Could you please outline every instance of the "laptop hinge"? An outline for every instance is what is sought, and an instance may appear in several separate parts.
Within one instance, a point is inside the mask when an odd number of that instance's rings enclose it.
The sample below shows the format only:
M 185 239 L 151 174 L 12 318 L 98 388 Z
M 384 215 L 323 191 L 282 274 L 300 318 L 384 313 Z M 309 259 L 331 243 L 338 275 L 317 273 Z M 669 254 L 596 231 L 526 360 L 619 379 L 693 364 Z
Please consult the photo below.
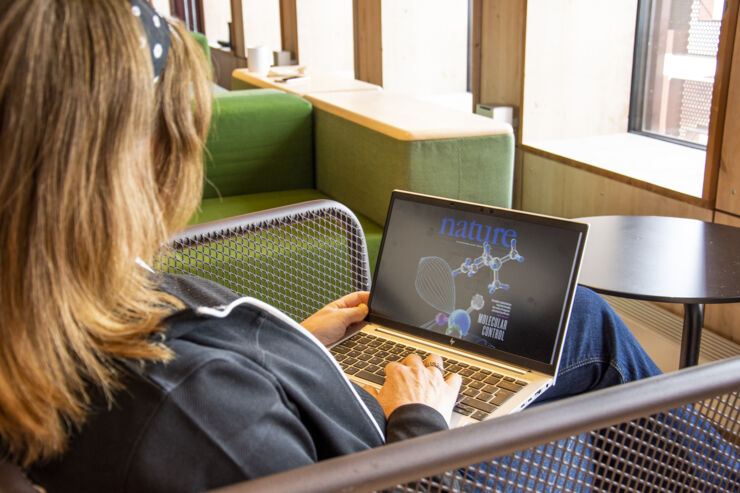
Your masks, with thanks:
M 456 354 L 471 359 L 475 360 L 481 363 L 502 368 L 502 369 L 524 375 L 524 374 L 528 373 L 528 370 L 494 361 L 475 355 L 471 353 L 459 350 L 424 339 L 414 337 L 404 333 L 391 330 L 381 326 L 373 324 L 376 331 L 391 335 L 414 342 L 416 344 L 422 344 L 440 349 L 447 353 Z

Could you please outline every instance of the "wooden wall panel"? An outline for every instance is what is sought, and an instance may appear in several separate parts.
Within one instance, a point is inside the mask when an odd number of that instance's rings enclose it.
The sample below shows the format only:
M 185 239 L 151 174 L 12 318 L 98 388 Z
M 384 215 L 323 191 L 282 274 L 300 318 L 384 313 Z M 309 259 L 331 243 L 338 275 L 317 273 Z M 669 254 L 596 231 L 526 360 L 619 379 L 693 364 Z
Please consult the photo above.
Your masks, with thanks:
M 718 334 L 736 343 L 740 344 L 740 324 L 737 322 L 740 321 L 740 303 L 735 303 L 731 304 L 723 304 L 705 305 L 704 328 Z
M 472 43 L 470 56 L 471 70 L 471 90 L 473 98 L 472 105 L 472 110 L 475 111 L 476 105 L 481 101 L 480 97 L 481 93 L 481 57 L 482 35 L 482 6 L 483 0 L 472 0 L 471 37 L 471 43 Z
M 214 79 L 217 84 L 225 88 L 231 88 L 231 74 L 235 68 L 245 68 L 247 64 L 246 58 L 235 56 L 233 52 L 221 48 L 211 47 L 211 56 L 214 73 Z
M 518 108 L 521 104 L 526 2 L 503 0 L 482 0 L 476 11 L 480 9 L 480 98 L 479 102 L 514 106 Z
M 712 98 L 706 155 L 705 175 L 702 196 L 708 203 L 714 205 L 717 197 L 717 184 L 721 159 L 722 146 L 727 110 L 726 103 L 731 80 L 730 74 L 737 27 L 739 0 L 726 0 L 721 26 L 717 56 L 717 61 Z
M 238 59 L 242 59 L 246 57 L 245 37 L 244 26 L 244 18 L 241 0 L 230 0 L 231 10 L 231 34 L 232 50 L 234 54 Z
M 353 0 L 354 53 L 355 78 L 363 81 L 382 86 L 383 82 L 382 52 L 383 48 L 382 37 L 382 23 L 381 0 Z
M 720 212 L 715 212 L 715 218 L 714 222 L 720 224 L 728 225 L 736 227 L 740 227 L 740 217 Z M 740 317 L 738 320 L 740 321 Z
M 660 215 L 692 218 L 708 221 L 712 221 L 712 211 L 624 183 L 539 156 L 524 152 L 523 156 L 522 177 L 522 209 L 535 212 L 570 218 L 575 217 L 622 214 L 633 215 Z
M 740 215 L 740 36 L 736 33 L 734 41 L 734 47 L 730 72 L 730 79 L 725 113 L 725 117 L 717 191 L 716 208 L 722 211 L 729 212 L 736 215 Z
M 729 304 L 705 305 L 705 327 L 737 343 L 740 343 L 740 303 Z M 730 215 L 716 212 L 714 222 L 731 226 L 740 227 L 740 217 Z
M 280 0 L 279 6 L 280 10 L 281 42 L 282 50 L 291 51 L 293 59 L 299 60 L 297 12 L 296 0 Z

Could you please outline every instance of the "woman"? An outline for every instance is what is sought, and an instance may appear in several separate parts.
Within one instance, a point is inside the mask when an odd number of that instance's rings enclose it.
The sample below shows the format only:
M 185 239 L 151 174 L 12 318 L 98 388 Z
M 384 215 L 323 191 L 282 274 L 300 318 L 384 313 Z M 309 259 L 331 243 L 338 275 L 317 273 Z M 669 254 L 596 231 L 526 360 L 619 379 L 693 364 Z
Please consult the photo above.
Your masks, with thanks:
M 349 324 L 366 316 L 367 293 L 353 293 L 325 307 L 298 326 L 271 307 L 258 303 L 234 303 L 235 294 L 203 280 L 155 275 L 144 267 L 170 235 L 184 227 L 199 202 L 203 177 L 202 150 L 209 122 L 210 88 L 204 56 L 180 24 L 165 22 L 142 0 L 3 0 L 0 18 L 0 52 L 2 59 L 0 150 L 4 160 L 0 185 L 0 346 L 0 437 L 9 458 L 27 468 L 32 480 L 52 491 L 199 491 L 446 428 L 460 384 L 459 375 L 441 376 L 439 355 L 422 360 L 416 354 L 386 368 L 387 382 L 380 391 L 368 391 L 349 385 L 322 344 L 338 340 Z M 578 290 L 558 385 L 543 395 L 545 400 L 656 374 L 657 370 L 607 305 L 591 292 Z

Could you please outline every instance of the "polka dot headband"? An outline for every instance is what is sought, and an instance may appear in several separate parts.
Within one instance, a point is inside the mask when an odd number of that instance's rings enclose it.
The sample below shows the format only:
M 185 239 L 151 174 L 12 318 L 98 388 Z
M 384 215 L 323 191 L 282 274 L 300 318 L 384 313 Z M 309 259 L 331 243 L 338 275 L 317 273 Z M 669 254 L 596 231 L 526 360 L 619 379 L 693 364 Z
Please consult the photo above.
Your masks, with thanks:
M 147 48 L 150 53 L 154 71 L 154 82 L 156 82 L 165 64 L 170 43 L 170 35 L 169 26 L 165 19 L 157 13 L 151 5 L 145 0 L 129 0 L 132 14 L 139 19 L 146 36 L 141 39 L 142 48 Z

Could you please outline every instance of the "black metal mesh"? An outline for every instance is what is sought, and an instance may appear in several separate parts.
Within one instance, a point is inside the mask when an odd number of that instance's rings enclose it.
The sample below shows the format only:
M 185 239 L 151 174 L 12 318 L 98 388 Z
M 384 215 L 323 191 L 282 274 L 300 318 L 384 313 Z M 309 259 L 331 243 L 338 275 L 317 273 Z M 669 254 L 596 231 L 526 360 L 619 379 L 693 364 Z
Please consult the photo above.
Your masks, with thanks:
M 448 492 L 553 492 L 618 491 L 647 492 L 740 491 L 739 435 L 740 429 L 740 356 L 532 407 L 522 412 L 439 433 L 419 437 L 392 444 L 223 488 L 217 493 L 243 493 L 255 491 L 320 493 L 337 491 Z
M 369 289 L 370 281 L 365 243 L 361 228 L 355 217 L 343 207 L 327 205 L 327 201 L 322 201 L 316 206 L 299 206 L 276 218 L 274 214 L 250 214 L 227 221 L 214 222 L 211 230 L 205 225 L 198 226 L 194 233 L 182 235 L 171 243 L 171 250 L 154 261 L 154 268 L 162 272 L 192 275 L 212 280 L 229 288 L 241 296 L 251 296 L 266 302 L 280 309 L 297 321 L 302 320 L 326 304 L 352 291 Z
M 528 492 L 555 491 L 623 491 L 646 492 L 740 491 L 740 472 L 738 464 L 740 436 L 740 400 L 736 392 L 717 398 L 607 427 L 523 450 L 507 456 L 497 457 L 465 467 L 447 471 L 388 489 L 395 492 L 438 491 L 524 491 Z
M 717 368 L 700 367 L 666 375 L 648 393 L 628 384 L 583 397 L 576 406 L 568 399 L 526 410 L 522 413 L 396 444 L 404 449 L 392 462 L 402 470 L 389 473 L 373 464 L 385 454 L 384 447 L 340 458 L 344 467 L 323 468 L 322 461 L 304 471 L 296 470 L 226 488 L 231 491 L 344 491 L 350 483 L 352 491 L 368 491 L 356 478 L 361 477 L 374 481 L 375 489 L 404 492 L 411 491 L 740 491 L 738 448 L 740 432 L 740 368 L 735 360 Z M 356 219 L 344 206 L 324 200 L 274 212 L 260 213 L 198 227 L 172 241 L 172 250 L 155 261 L 155 267 L 161 271 L 202 276 L 220 283 L 243 295 L 251 295 L 278 307 L 296 320 L 301 320 L 325 304 L 349 292 L 369 288 L 370 281 L 364 237 Z M 691 399 L 676 400 L 671 406 L 656 406 L 636 419 L 601 421 L 604 402 L 623 402 L 624 398 L 609 401 L 611 394 L 628 395 L 644 406 L 654 398 L 655 388 L 673 387 L 680 390 L 700 384 L 705 375 L 723 375 L 733 381 L 720 392 L 702 390 Z M 558 424 L 567 418 L 579 422 L 566 433 L 549 433 L 522 446 L 522 431 L 549 420 Z M 433 457 L 440 470 L 421 478 L 415 473 L 422 464 L 413 460 L 429 447 L 428 439 L 434 438 Z M 468 458 L 470 439 L 485 444 L 483 453 L 476 452 L 474 461 Z M 516 445 L 493 451 L 498 443 L 512 443 Z M 403 485 L 391 486 L 398 481 L 418 478 Z M 718 393 L 722 396 L 693 402 Z M 671 408 L 686 401 L 694 404 Z M 362 454 L 374 454 L 369 461 Z

